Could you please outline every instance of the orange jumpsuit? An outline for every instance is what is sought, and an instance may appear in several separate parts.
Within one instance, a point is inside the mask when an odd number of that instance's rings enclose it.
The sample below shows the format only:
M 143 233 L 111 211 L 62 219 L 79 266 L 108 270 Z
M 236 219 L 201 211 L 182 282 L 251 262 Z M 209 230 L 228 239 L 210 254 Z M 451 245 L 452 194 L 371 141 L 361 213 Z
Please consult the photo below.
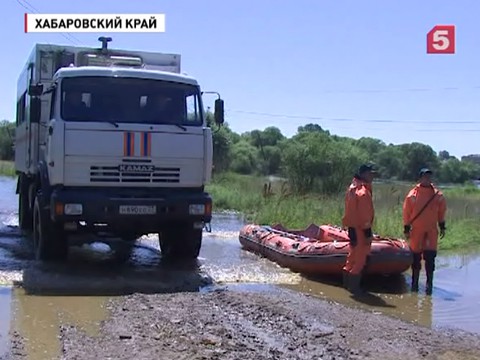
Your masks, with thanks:
M 359 275 L 365 266 L 367 257 L 370 252 L 371 248 L 371 230 L 374 219 L 374 209 L 372 195 L 372 189 L 371 185 L 355 177 L 347 190 L 345 198 L 345 212 L 342 220 L 343 226 L 349 228 L 350 243 L 349 252 L 346 263 L 343 270 L 353 275 Z M 367 237 L 366 231 L 370 233 L 369 237 Z
M 429 187 L 423 187 L 418 184 L 409 191 L 404 201 L 403 208 L 403 219 L 404 225 L 411 225 L 410 238 L 410 246 L 413 253 L 421 253 L 425 251 L 437 251 L 438 241 L 438 229 L 437 224 L 445 222 L 446 206 L 446 202 L 442 193 L 431 184 Z M 420 215 L 417 215 L 425 205 L 433 196 L 435 191 L 438 194 L 430 202 Z M 411 220 L 417 216 L 412 223 Z

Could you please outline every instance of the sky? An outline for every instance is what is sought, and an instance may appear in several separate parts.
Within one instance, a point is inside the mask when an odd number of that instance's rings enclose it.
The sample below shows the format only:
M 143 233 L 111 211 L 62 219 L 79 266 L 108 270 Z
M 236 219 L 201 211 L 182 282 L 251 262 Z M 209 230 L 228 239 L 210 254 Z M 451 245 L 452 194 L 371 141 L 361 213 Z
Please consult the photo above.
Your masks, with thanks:
M 334 134 L 356 138 L 373 137 L 394 144 L 420 142 L 430 145 L 435 151 L 446 150 L 456 157 L 480 153 L 480 28 L 478 24 L 480 0 L 399 1 L 365 0 L 328 1 L 324 0 L 227 0 L 144 0 L 140 1 L 102 0 L 64 1 L 54 0 L 1 0 L 3 17 L 0 26 L 3 48 L 0 63 L 2 85 L 0 89 L 0 119 L 14 120 L 17 79 L 35 43 L 93 46 L 99 47 L 98 36 L 106 35 L 114 38 L 109 47 L 182 54 L 182 71 L 197 78 L 203 90 L 220 92 L 225 102 L 226 120 L 233 130 L 240 133 L 275 125 L 287 136 L 294 136 L 299 126 L 314 122 Z M 164 13 L 167 30 L 163 33 L 24 33 L 23 17 L 25 13 Z M 453 24 L 456 28 L 456 54 L 426 54 L 426 35 L 436 24 Z M 214 96 L 204 96 L 205 104 L 213 107 Z

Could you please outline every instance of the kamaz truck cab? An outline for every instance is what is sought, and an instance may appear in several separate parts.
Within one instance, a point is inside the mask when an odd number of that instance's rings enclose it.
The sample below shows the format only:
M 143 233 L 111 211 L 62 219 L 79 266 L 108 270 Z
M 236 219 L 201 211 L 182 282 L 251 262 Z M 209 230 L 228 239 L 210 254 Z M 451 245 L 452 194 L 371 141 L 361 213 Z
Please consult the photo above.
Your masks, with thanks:
M 68 234 L 83 232 L 118 237 L 131 242 L 144 234 L 159 233 L 160 245 L 163 256 L 178 258 L 197 258 L 201 247 L 203 227 L 209 224 L 212 214 L 212 199 L 203 187 L 211 178 L 213 149 L 211 129 L 207 125 L 200 86 L 194 78 L 180 74 L 180 55 L 136 51 L 108 49 L 107 44 L 112 39 L 101 37 L 102 48 L 91 48 L 40 44 L 36 45 L 18 81 L 15 153 L 15 165 L 18 176 L 19 224 L 23 230 L 32 231 L 36 258 L 40 260 L 63 260 L 68 254 Z M 215 103 L 215 120 L 217 124 L 223 124 L 223 101 L 219 97 Z

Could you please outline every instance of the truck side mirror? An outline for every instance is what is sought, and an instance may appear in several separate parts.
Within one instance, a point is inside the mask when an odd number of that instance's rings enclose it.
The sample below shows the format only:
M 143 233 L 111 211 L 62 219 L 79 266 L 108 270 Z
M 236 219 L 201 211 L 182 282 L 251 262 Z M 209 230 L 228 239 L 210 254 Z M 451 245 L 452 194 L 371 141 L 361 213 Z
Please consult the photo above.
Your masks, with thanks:
M 28 90 L 28 94 L 31 96 L 41 96 L 43 92 L 43 86 L 42 84 L 38 84 L 36 85 L 30 85 Z
M 224 123 L 224 101 L 221 99 L 217 99 L 215 102 L 215 109 L 214 114 L 215 122 L 219 125 Z
M 40 98 L 34 97 L 32 97 L 30 103 L 30 123 L 39 123 L 41 118 L 41 102 Z

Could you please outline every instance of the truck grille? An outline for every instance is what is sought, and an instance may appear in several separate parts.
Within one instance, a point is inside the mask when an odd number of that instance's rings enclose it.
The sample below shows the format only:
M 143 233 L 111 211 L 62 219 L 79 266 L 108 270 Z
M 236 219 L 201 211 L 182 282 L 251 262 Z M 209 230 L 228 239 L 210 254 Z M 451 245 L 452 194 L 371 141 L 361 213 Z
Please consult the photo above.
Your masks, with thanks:
M 105 182 L 128 183 L 179 183 L 180 179 L 180 168 L 166 167 L 154 167 L 153 171 L 149 172 L 146 170 L 140 168 L 134 171 L 130 172 L 121 171 L 119 166 L 90 166 L 90 182 Z

